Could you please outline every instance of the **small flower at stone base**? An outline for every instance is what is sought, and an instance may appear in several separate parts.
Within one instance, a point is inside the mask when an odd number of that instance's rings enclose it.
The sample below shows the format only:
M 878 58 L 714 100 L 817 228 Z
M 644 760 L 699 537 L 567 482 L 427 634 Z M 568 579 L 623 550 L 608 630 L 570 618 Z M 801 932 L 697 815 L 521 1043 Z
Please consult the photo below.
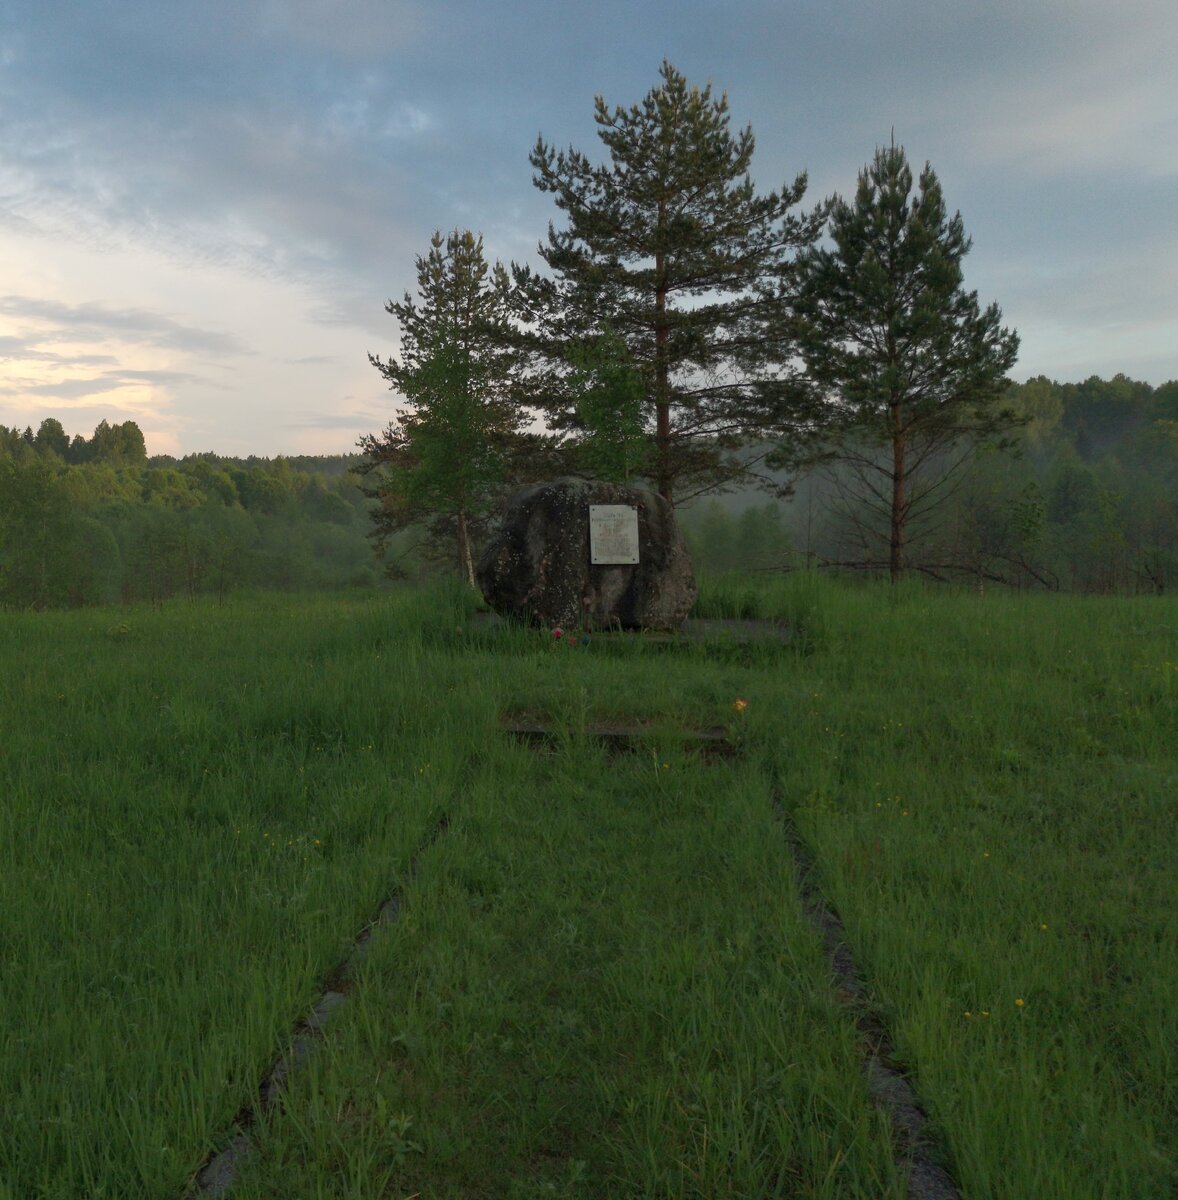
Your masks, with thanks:
M 738 698 L 733 703 L 731 708 L 738 713 L 743 713 L 748 707 L 749 703 L 746 699 Z
M 560 640 L 563 635 L 563 630 L 559 627 L 555 627 L 552 631 L 552 636 L 554 640 Z

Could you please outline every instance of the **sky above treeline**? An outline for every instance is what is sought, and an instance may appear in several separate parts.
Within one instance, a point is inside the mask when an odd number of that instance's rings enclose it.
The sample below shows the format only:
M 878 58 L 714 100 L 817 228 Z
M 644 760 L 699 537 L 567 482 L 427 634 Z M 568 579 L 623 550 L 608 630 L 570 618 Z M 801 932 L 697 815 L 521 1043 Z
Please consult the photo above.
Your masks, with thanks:
M 605 159 L 593 120 L 593 96 L 629 107 L 655 86 L 665 57 L 693 83 L 728 92 L 734 128 L 751 125 L 757 142 L 751 175 L 763 191 L 809 172 L 807 202 L 853 192 L 858 172 L 893 135 L 916 168 L 930 161 L 973 241 L 964 276 L 983 304 L 996 301 L 1023 341 L 1014 379 L 1043 374 L 1065 382 L 1121 372 L 1156 385 L 1178 376 L 1178 3 L 1158 0 L 581 0 L 5 0 L 0 22 L 0 425 L 37 427 L 47 415 L 88 436 L 100 419 L 137 421 L 152 453 L 342 453 L 386 424 L 398 402 L 366 357 L 396 352 L 399 331 L 383 305 L 415 287 L 414 262 L 436 228 L 481 231 L 488 257 L 542 266 L 536 247 L 560 212 L 533 184 L 528 155 L 537 137 Z

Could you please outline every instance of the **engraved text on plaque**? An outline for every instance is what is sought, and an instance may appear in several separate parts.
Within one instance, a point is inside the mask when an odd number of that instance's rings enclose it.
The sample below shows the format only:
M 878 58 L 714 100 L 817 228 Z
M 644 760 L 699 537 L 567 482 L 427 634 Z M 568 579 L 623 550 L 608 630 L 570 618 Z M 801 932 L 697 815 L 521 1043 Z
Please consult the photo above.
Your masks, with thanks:
M 591 565 L 638 564 L 639 558 L 638 512 L 636 507 L 627 505 L 589 505 L 589 513 Z

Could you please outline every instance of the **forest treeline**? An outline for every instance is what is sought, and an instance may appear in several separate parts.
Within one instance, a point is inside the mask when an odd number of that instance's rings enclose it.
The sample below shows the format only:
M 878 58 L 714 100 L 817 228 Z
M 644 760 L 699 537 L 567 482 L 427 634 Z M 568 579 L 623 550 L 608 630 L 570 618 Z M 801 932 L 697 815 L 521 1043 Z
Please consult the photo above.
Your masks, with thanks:
M 370 505 L 348 470 L 358 456 L 238 459 L 208 454 L 148 458 L 136 423 L 100 424 L 92 438 L 65 438 L 58 420 L 49 417 L 37 432 L 0 428 L 0 605 L 18 608 L 43 608 L 168 599 L 247 587 L 285 590 L 376 586 L 385 576 L 370 547 Z
M 1013 454 L 990 449 L 971 463 L 943 514 L 938 512 L 916 532 L 913 560 L 927 564 L 926 573 L 950 578 L 965 573 L 983 580 L 1090 593 L 1166 592 L 1178 585 L 1178 380 L 1157 388 L 1119 374 L 1110 380 L 1093 377 L 1079 384 L 1057 384 L 1041 376 L 1011 389 L 1010 400 L 1029 422 L 1019 433 Z
M 0 428 L 0 605 L 41 608 L 165 599 L 246 588 L 294 589 L 376 587 L 391 573 L 415 576 L 439 568 L 415 548 L 425 540 L 410 530 L 378 557 L 371 544 L 371 503 L 357 483 L 358 455 L 234 459 L 213 454 L 148 458 L 135 422 L 100 423 L 92 438 L 67 438 L 56 419 L 48 418 L 38 431 Z M 1085 592 L 1165 592 L 1178 586 L 1178 381 L 1153 386 L 1120 375 L 1070 384 L 1039 377 L 1011 387 L 1009 401 L 1026 419 L 1013 450 L 976 455 L 930 523 L 914 532 L 912 565 L 926 576 Z M 757 491 L 706 499 L 682 509 L 682 523 L 699 570 L 786 570 L 802 565 L 864 564 L 861 548 L 874 515 L 833 468 L 818 468 L 797 481 L 794 499 L 783 503 Z
M 946 481 L 946 496 L 913 526 L 909 551 L 912 569 L 929 578 L 1092 593 L 1166 593 L 1178 586 L 1178 380 L 1155 387 L 1119 374 L 1111 379 L 1092 377 L 1080 383 L 1058 383 L 1041 376 L 1009 387 L 1006 401 L 1025 421 L 1013 434 L 1010 450 L 984 449 Z M 779 569 L 788 564 L 882 573 L 887 565 L 877 555 L 886 514 L 862 492 L 861 479 L 838 465 L 815 469 L 797 480 L 794 497 L 781 510 L 753 494 L 706 500 L 684 517 L 697 560 L 716 569 Z
M 640 482 L 677 507 L 700 495 L 756 484 L 766 468 L 792 472 L 839 461 L 857 476 L 861 497 L 886 515 L 886 526 L 860 521 L 858 564 L 876 566 L 882 546 L 893 583 L 912 567 L 909 543 L 965 458 L 984 445 L 1003 446 L 1020 421 L 1004 399 L 1020 341 L 997 307 L 965 289 L 962 262 L 972 245 L 959 212 L 951 212 L 932 164 L 914 170 L 902 145 L 879 146 L 859 175 L 853 199 L 832 196 L 803 212 L 808 180 L 804 170 L 776 190 L 758 193 L 749 174 L 755 143 L 751 126 L 733 127 L 726 93 L 692 84 L 665 59 L 657 83 L 637 105 L 614 106 L 595 96 L 594 119 L 605 162 L 539 138 L 529 157 L 535 187 L 552 196 L 561 215 L 537 250 L 544 267 L 487 261 L 481 233 L 435 230 L 427 252 L 415 258 L 417 290 L 385 305 L 400 329 L 399 354 L 369 360 L 406 403 L 383 431 L 362 438 L 378 530 L 387 537 L 422 524 L 436 545 L 450 542 L 467 583 L 476 585 L 472 547 L 509 488 L 549 453 L 572 458 L 579 472 L 611 482 Z

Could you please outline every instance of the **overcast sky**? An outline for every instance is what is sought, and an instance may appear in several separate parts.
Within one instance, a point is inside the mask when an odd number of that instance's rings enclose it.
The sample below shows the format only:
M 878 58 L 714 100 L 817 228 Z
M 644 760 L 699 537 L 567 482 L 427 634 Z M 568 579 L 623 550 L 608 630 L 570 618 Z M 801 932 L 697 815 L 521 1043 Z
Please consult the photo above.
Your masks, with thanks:
M 365 355 L 395 352 L 398 332 L 383 304 L 414 286 L 413 262 L 436 228 L 481 230 L 489 257 L 532 262 L 556 207 L 533 186 L 527 156 L 537 136 L 602 157 L 592 118 L 594 95 L 628 106 L 656 85 L 664 56 L 693 82 L 728 92 L 734 125 L 751 124 L 757 141 L 752 177 L 765 191 L 808 171 L 811 200 L 854 190 L 857 173 L 893 132 L 915 166 L 930 161 L 975 243 L 964 272 L 983 304 L 996 300 L 1023 342 L 1014 375 L 1074 380 L 1121 372 L 1156 385 L 1178 375 L 1178 3 L 1168 0 L 490 0 L 0 0 L 0 424 L 37 427 L 47 415 L 88 436 L 99 419 L 137 421 L 152 453 L 337 453 L 386 424 L 396 401 Z

